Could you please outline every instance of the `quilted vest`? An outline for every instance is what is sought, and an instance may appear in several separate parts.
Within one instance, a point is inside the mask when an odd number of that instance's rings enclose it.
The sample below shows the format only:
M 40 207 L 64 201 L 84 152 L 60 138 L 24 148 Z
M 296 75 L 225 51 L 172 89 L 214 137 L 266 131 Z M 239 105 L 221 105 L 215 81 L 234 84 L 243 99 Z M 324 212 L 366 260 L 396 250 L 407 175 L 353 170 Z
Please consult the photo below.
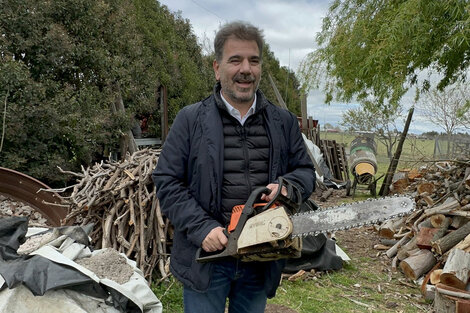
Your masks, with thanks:
M 222 199 L 222 212 L 224 224 L 228 224 L 231 214 L 233 206 L 241 204 L 245 204 L 251 192 L 258 187 L 263 187 L 268 184 L 269 176 L 269 163 L 270 143 L 264 123 L 263 115 L 258 111 L 247 119 L 243 126 L 225 110 L 220 110 L 223 124 L 224 144 L 223 180 Z

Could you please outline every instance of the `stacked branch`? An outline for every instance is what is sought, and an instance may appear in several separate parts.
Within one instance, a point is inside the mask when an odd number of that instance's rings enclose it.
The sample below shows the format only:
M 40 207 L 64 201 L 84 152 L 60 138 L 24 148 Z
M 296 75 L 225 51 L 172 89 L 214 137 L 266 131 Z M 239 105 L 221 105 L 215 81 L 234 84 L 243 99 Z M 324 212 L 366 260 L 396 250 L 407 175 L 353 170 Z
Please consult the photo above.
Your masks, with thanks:
M 61 223 L 65 225 L 85 225 L 93 223 L 94 227 L 91 236 L 94 248 L 113 248 L 135 261 L 150 284 L 155 275 L 163 278 L 169 275 L 168 267 L 169 253 L 168 249 L 170 229 L 169 221 L 162 215 L 156 195 L 156 189 L 150 176 L 156 165 L 160 150 L 144 149 L 136 152 L 121 162 L 102 162 L 86 169 L 82 168 L 82 173 L 64 172 L 75 176 L 79 179 L 75 185 L 62 189 L 50 190 L 60 194 L 69 207 L 69 213 Z
M 448 161 L 446 162 L 437 162 L 420 171 L 413 171 L 407 172 L 407 185 L 403 192 L 414 195 L 418 209 L 409 216 L 384 223 L 378 230 L 384 241 L 390 242 L 389 248 L 385 253 L 389 258 L 393 259 L 392 264 L 393 269 L 399 269 L 409 278 L 413 280 L 422 280 L 422 291 L 424 295 L 430 295 L 436 299 L 435 312 L 443 312 L 444 302 L 446 308 L 450 302 L 456 307 L 458 300 L 450 300 L 449 290 L 454 290 L 452 297 L 468 297 L 470 264 L 470 161 Z M 457 294 L 454 289 L 460 290 Z

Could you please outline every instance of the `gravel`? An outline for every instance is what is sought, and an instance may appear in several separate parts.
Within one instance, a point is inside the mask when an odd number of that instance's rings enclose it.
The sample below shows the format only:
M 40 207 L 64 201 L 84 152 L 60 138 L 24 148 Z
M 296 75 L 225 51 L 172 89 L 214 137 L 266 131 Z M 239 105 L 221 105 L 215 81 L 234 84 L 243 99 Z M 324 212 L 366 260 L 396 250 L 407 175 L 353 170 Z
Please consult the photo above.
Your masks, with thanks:
M 29 217 L 29 226 L 44 227 L 48 227 L 53 226 L 48 223 L 47 219 L 44 217 L 37 211 L 33 208 L 27 204 L 20 201 L 17 201 L 4 195 L 0 194 L 0 218 L 10 217 L 14 216 Z

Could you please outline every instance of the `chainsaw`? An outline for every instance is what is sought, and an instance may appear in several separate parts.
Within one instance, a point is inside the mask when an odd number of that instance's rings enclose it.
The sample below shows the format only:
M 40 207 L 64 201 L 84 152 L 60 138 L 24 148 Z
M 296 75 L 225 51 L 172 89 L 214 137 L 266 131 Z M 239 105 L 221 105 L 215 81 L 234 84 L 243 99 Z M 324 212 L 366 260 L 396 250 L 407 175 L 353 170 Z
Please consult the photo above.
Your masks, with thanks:
M 311 236 L 374 224 L 390 219 L 406 215 L 415 209 L 414 200 L 406 196 L 393 196 L 345 204 L 338 206 L 320 209 L 313 207 L 304 212 L 300 212 L 301 204 L 301 195 L 297 187 L 280 176 L 278 192 L 269 203 L 259 203 L 262 194 L 268 194 L 272 191 L 265 187 L 258 188 L 253 191 L 244 205 L 235 206 L 232 211 L 230 223 L 224 232 L 228 239 L 225 249 L 214 252 L 206 252 L 200 248 L 197 250 L 196 259 L 200 263 L 236 258 L 246 261 L 265 261 L 293 257 L 300 257 L 302 237 Z M 285 197 L 281 192 L 283 186 L 288 193 Z

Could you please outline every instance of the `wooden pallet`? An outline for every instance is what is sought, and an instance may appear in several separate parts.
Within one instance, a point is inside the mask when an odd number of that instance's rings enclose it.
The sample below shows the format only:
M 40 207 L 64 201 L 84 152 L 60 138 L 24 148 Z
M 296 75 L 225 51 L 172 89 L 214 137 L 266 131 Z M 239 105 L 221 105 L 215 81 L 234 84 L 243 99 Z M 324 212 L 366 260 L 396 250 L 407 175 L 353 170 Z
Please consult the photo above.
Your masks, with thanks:
M 347 181 L 349 178 L 347 159 L 345 151 L 343 144 L 339 144 L 334 140 L 320 140 L 320 144 L 319 146 L 323 154 L 323 157 L 334 178 L 340 181 Z

